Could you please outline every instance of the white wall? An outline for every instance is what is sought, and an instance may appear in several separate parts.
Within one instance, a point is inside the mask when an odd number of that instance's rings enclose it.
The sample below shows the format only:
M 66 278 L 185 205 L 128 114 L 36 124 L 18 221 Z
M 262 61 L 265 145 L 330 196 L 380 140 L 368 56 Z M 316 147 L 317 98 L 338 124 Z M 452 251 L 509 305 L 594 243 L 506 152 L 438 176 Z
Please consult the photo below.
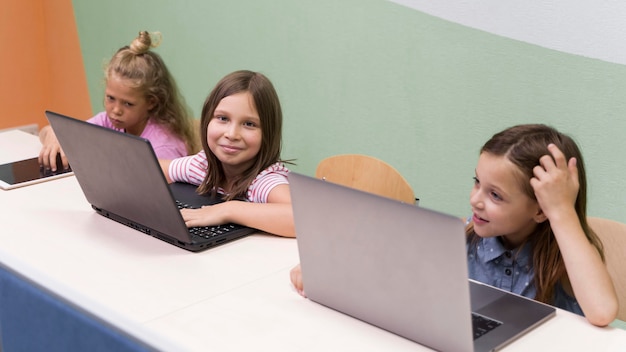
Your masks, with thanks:
M 389 0 L 443 19 L 505 37 L 568 53 L 620 64 L 626 64 L 626 1 L 620 0 L 601 1 L 597 0 L 552 0 L 536 1 L 514 0 L 505 1 L 499 0 L 456 1 L 446 0 Z

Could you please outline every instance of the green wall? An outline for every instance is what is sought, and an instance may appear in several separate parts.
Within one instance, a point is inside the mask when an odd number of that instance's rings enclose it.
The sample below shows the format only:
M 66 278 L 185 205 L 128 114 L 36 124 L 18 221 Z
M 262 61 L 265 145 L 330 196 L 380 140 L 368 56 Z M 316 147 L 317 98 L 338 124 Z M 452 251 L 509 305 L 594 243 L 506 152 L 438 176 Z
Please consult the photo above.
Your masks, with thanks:
M 189 104 L 198 116 L 204 99 L 219 78 L 232 71 L 245 68 L 263 72 L 274 82 L 282 102 L 285 116 L 283 157 L 298 159 L 292 170 L 312 175 L 318 162 L 328 156 L 341 153 L 362 153 L 379 157 L 397 168 L 412 185 L 423 206 L 461 216 L 469 215 L 468 199 L 479 148 L 493 134 L 514 124 L 536 122 L 551 124 L 574 137 L 583 149 L 590 182 L 589 214 L 626 222 L 626 184 L 621 177 L 626 173 L 624 133 L 626 129 L 626 107 L 623 96 L 626 91 L 626 67 L 546 49 L 461 26 L 382 0 L 259 0 L 215 1 L 115 0 L 92 2 L 74 0 L 74 7 L 94 112 L 102 110 L 102 64 L 121 46 L 129 43 L 140 29 L 163 32 L 163 44 L 157 49 L 175 76 Z

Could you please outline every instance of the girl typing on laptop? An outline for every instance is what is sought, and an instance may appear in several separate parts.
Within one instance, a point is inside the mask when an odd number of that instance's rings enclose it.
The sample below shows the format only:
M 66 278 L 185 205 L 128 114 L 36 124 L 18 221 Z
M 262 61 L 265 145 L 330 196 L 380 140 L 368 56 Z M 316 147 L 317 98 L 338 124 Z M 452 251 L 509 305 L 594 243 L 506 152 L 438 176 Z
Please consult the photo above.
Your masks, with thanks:
M 289 187 L 287 177 L 288 171 L 280 156 L 282 140 L 282 112 L 277 94 L 271 82 L 262 74 L 249 71 L 236 71 L 221 79 L 207 98 L 202 109 L 201 132 L 203 150 L 194 155 L 172 160 L 159 160 L 168 182 L 181 182 L 199 185 L 198 192 L 202 194 L 212 193 L 221 195 L 227 202 L 197 209 L 182 209 L 182 215 L 188 227 L 217 225 L 230 222 L 258 229 L 270 233 L 287 237 L 295 237 Z
M 576 144 L 570 137 L 544 125 L 518 125 L 505 130 L 495 135 L 482 147 L 475 171 L 474 186 L 469 197 L 473 214 L 466 225 L 469 278 L 585 316 L 590 323 L 600 326 L 608 325 L 616 318 L 618 306 L 615 289 L 603 261 L 604 257 L 601 241 L 586 222 L 586 177 L 582 156 Z M 305 295 L 300 267 L 296 266 L 290 273 L 292 283 L 301 295 Z
M 104 101 L 105 111 L 97 114 L 87 121 L 91 123 L 149 139 L 158 158 L 175 158 L 196 152 L 198 148 L 189 112 L 178 90 L 174 80 L 161 57 L 149 48 L 159 46 L 159 41 L 154 43 L 150 33 L 142 30 L 129 46 L 122 47 L 113 55 L 105 69 L 105 94 Z M 59 167 L 68 168 L 68 162 L 50 125 L 42 128 L 39 134 L 42 145 L 39 157 L 39 164 L 54 171 Z M 56 158 L 60 154 L 63 165 L 57 165 Z

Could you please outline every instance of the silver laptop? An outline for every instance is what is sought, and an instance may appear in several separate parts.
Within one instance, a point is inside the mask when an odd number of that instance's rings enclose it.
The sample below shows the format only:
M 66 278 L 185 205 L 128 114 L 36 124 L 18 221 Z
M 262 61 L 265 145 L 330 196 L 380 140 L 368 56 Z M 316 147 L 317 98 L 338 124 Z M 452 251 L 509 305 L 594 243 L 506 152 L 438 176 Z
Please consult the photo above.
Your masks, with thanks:
M 53 112 L 46 111 L 46 115 L 88 202 L 97 213 L 166 242 L 191 251 L 201 251 L 248 235 L 258 230 L 235 224 L 223 224 L 216 226 L 187 228 L 179 210 L 182 207 L 196 208 L 221 202 L 221 199 L 196 194 L 197 187 L 189 184 L 179 183 L 168 184 L 162 172 L 157 158 L 149 141 L 145 139 L 92 124 Z
M 305 292 L 311 300 L 431 348 L 444 351 L 491 351 L 498 350 L 554 315 L 556 310 L 550 306 L 482 284 L 468 280 L 464 227 L 462 219 L 291 172 L 289 177 L 295 224 Z M 472 327 L 475 320 L 478 328 Z

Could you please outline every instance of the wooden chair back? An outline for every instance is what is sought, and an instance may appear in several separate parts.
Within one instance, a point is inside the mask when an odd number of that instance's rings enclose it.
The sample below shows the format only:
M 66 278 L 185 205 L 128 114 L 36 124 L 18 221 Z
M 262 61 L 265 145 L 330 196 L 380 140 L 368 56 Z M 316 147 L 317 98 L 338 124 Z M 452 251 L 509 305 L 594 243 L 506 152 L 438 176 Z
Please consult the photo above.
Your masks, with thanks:
M 321 161 L 318 165 L 316 171 L 316 177 L 327 181 L 401 201 L 410 204 L 416 204 L 416 199 L 414 193 L 410 185 L 402 175 L 394 168 L 382 160 L 369 156 L 357 154 L 344 154 L 329 157 Z

